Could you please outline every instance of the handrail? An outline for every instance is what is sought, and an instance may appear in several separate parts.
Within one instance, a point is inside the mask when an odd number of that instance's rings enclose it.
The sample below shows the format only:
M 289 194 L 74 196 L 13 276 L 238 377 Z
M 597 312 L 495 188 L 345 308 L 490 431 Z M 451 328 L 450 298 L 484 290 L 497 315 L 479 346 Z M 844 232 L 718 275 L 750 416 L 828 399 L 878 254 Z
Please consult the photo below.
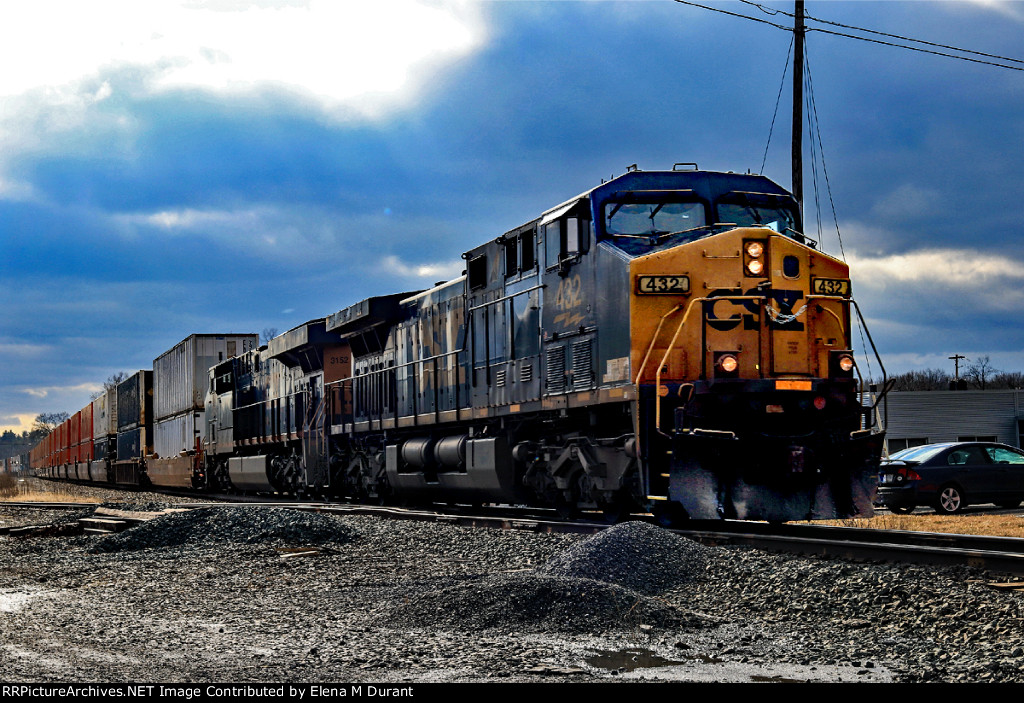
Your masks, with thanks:
M 649 345 L 646 353 L 635 380 L 636 385 L 638 385 L 644 369 L 652 352 L 665 320 L 683 307 L 681 303 L 662 316 Z
M 767 302 L 770 298 L 766 295 L 753 296 L 739 295 L 725 295 L 719 296 L 696 298 L 691 300 L 659 364 L 655 377 L 655 429 L 661 433 L 661 396 L 659 390 L 661 386 L 661 373 L 695 304 L 709 301 L 728 300 L 738 301 L 747 300 L 757 300 Z M 838 296 L 808 294 L 807 299 L 809 305 L 811 300 L 831 300 L 856 305 L 852 298 L 846 298 Z M 637 376 L 636 383 L 639 387 L 641 375 L 647 360 L 646 357 Z M 834 312 L 824 308 L 829 312 L 838 319 Z M 840 320 L 840 329 L 844 327 Z M 674 313 L 678 307 L 668 314 Z M 654 339 L 651 344 L 653 349 Z
M 661 396 L 659 391 L 661 384 L 661 372 L 695 304 L 702 303 L 712 300 L 764 300 L 767 296 L 716 296 L 698 298 L 691 300 L 662 358 L 655 375 L 655 428 L 660 434 L 661 430 L 660 412 L 661 408 Z

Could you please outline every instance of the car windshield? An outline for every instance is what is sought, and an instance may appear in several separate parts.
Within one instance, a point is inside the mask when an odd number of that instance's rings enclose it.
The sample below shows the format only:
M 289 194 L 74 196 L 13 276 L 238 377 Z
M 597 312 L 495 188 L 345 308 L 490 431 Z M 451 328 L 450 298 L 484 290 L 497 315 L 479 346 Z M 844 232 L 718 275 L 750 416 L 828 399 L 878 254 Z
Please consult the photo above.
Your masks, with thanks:
M 785 233 L 791 229 L 795 229 L 795 219 L 792 211 L 788 208 L 750 203 L 718 203 L 718 217 L 720 221 L 734 223 L 739 226 L 763 226 L 780 233 Z
M 604 204 L 604 234 L 615 246 L 631 255 L 641 255 L 673 246 L 702 237 L 711 232 L 711 228 L 707 225 L 705 207 L 701 202 L 617 202 L 612 201 Z
M 889 457 L 889 461 L 905 461 L 924 462 L 931 458 L 948 447 L 949 445 L 943 444 L 941 445 L 927 445 L 908 448 L 895 453 Z

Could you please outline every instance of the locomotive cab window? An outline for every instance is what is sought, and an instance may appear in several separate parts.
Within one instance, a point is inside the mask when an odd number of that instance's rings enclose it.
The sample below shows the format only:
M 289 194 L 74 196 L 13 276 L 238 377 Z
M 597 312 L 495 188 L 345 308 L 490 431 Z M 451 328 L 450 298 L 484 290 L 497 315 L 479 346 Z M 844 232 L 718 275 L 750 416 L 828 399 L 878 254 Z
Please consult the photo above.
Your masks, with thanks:
M 544 238 L 545 242 L 546 265 L 550 268 L 565 260 L 584 254 L 589 250 L 590 230 L 589 221 L 575 216 L 558 218 L 546 225 Z
M 708 228 L 705 203 L 693 200 L 685 201 L 630 201 L 626 202 L 620 201 L 609 201 L 604 204 L 603 211 L 604 238 L 619 249 L 632 256 L 639 256 L 695 240 L 713 232 Z
M 717 221 L 733 223 L 737 226 L 755 226 L 766 227 L 776 232 L 791 235 L 799 229 L 795 211 L 783 196 L 755 193 L 730 193 L 717 203 Z
M 486 287 L 487 283 L 487 265 L 486 256 L 482 255 L 469 259 L 467 266 L 467 279 L 470 290 Z
M 515 234 L 505 235 L 503 242 L 505 267 L 505 279 L 529 272 L 535 268 L 537 262 L 535 229 L 531 228 Z

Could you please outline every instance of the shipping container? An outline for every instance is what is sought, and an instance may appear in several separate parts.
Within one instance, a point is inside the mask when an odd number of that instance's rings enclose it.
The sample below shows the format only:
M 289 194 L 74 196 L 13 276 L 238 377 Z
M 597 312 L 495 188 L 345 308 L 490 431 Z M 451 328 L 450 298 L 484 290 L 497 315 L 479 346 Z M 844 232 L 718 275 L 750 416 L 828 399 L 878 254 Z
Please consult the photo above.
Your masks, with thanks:
M 140 370 L 117 385 L 117 420 L 118 435 L 124 430 L 136 428 L 152 424 L 153 410 L 153 395 L 152 384 L 153 372 L 149 370 Z
M 68 442 L 69 447 L 73 448 L 80 443 L 81 439 L 80 435 L 81 421 L 81 411 L 78 411 L 71 416 L 70 421 L 70 437 Z
M 196 451 L 197 445 L 197 439 L 201 443 L 205 436 L 204 413 L 191 412 L 173 417 L 160 420 L 154 423 L 153 451 L 158 458 L 169 458 Z
M 209 369 L 220 362 L 258 347 L 259 337 L 255 334 L 193 334 L 156 359 L 153 366 L 154 420 L 161 420 L 196 410 L 203 411 L 209 380 Z
M 151 437 L 152 431 L 148 432 L 146 427 L 137 427 L 120 431 L 117 436 L 117 458 L 119 462 L 141 459 L 152 452 Z
M 100 396 L 92 402 L 93 427 L 92 434 L 94 440 L 98 440 L 108 435 L 116 435 L 117 429 L 117 392 L 116 387 L 104 390 Z
M 147 459 L 147 476 L 152 485 L 163 488 L 192 488 L 194 471 L 199 460 L 197 452 L 197 440 L 201 444 L 205 430 L 204 413 L 196 412 L 187 413 L 155 422 L 154 426 L 153 455 Z
M 78 455 L 78 461 L 83 462 L 90 462 L 93 458 L 93 406 L 90 402 L 81 412 L 80 439 Z

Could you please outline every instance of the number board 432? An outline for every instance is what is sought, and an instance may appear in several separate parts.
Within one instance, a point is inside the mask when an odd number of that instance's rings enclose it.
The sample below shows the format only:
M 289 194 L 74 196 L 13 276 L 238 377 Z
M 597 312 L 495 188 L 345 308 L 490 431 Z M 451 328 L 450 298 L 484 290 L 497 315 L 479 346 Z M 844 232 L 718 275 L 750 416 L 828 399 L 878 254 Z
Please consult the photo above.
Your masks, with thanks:
M 684 295 L 690 293 L 690 283 L 688 275 L 639 275 L 636 280 L 636 293 L 640 295 Z
M 812 281 L 812 293 L 818 295 L 849 296 L 851 293 L 851 282 L 847 279 L 814 278 Z

